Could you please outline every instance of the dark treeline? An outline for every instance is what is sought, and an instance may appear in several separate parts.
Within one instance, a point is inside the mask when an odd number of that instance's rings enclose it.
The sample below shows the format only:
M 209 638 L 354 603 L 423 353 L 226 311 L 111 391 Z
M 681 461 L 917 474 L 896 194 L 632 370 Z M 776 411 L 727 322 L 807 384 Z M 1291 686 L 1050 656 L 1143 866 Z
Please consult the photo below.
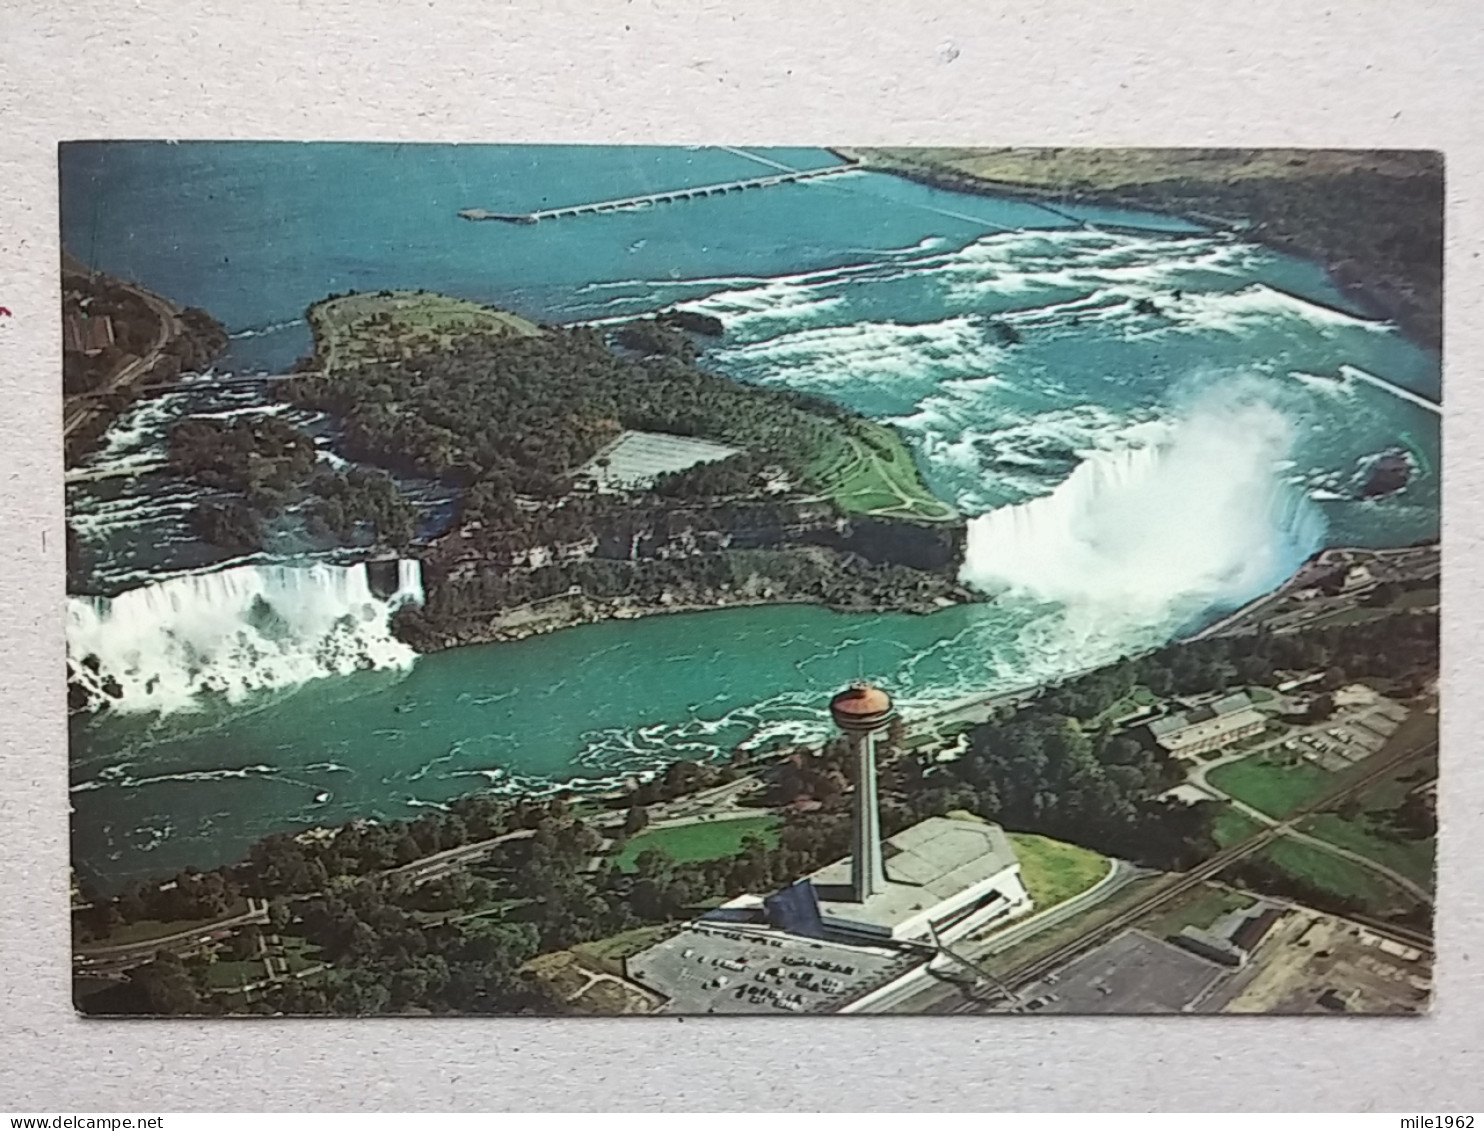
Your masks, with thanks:
M 63 323 L 79 329 L 108 321 L 113 342 L 93 348 L 71 349 L 64 338 L 63 363 L 63 397 L 101 393 L 130 363 L 149 355 L 161 332 L 160 317 L 137 290 L 101 273 L 64 269 L 62 307 Z M 138 399 L 140 385 L 155 385 L 175 380 L 182 372 L 203 370 L 228 345 L 226 330 L 203 310 L 187 307 L 176 316 L 179 332 L 168 335 L 152 365 L 131 384 L 114 387 L 107 394 L 90 396 L 91 413 L 65 437 L 66 458 L 69 465 L 93 447 L 114 420 Z
M 412 822 L 355 823 L 328 839 L 300 842 L 285 833 L 265 839 L 241 865 L 208 873 L 185 872 L 169 885 L 133 883 L 115 901 L 99 901 L 76 917 L 79 943 L 140 918 L 197 918 L 229 914 L 245 895 L 270 898 L 268 930 L 306 940 L 334 974 L 311 985 L 293 979 L 267 988 L 245 1009 L 261 1013 L 552 1012 L 561 1006 L 520 967 L 533 956 L 684 914 L 699 901 L 768 888 L 843 853 L 848 839 L 848 813 L 786 825 L 776 848 L 750 838 L 736 857 L 678 865 L 660 852 L 641 852 L 634 872 L 587 866 L 603 837 L 563 801 L 506 803 L 478 795 Z M 224 1007 L 207 992 L 208 959 L 164 954 L 130 972 L 126 984 L 79 999 L 80 1008 L 95 1013 L 211 1013 Z M 485 863 L 418 885 L 404 873 L 388 872 L 423 855 L 504 833 L 521 833 L 494 847 Z M 670 770 L 664 780 L 698 787 L 727 773 L 694 765 Z
M 1185 776 L 1164 752 L 1113 732 L 1113 723 L 1104 716 L 1138 684 L 1160 696 L 1217 693 L 1240 685 L 1274 683 L 1281 671 L 1321 671 L 1321 687 L 1332 689 L 1359 677 L 1386 687 L 1403 697 L 1417 694 L 1438 669 L 1438 624 L 1436 614 L 1398 614 L 1379 621 L 1285 634 L 1260 633 L 1180 643 L 1099 670 L 1044 692 L 1034 703 L 1010 717 L 973 730 L 967 756 L 947 767 L 947 775 L 973 791 L 973 808 L 1012 828 L 1046 833 L 1161 869 L 1183 869 L 1216 850 L 1211 827 L 1219 808 L 1214 803 L 1189 806 L 1154 799 Z
M 795 548 L 776 550 L 733 550 L 675 558 L 626 561 L 592 558 L 522 570 L 489 570 L 434 585 L 424 606 L 407 606 L 397 612 L 394 625 L 397 635 L 422 651 L 437 648 L 439 639 L 456 636 L 478 618 L 488 619 L 509 608 L 570 593 L 574 589 L 595 600 L 623 600 L 640 607 L 708 605 L 747 601 L 804 602 L 861 611 L 887 607 L 932 610 L 940 600 L 959 601 L 964 596 L 955 582 L 937 574 L 898 565 L 872 565 L 857 557 L 820 549 Z
M 206 486 L 252 495 L 280 495 L 307 476 L 316 461 L 315 443 L 306 433 L 274 414 L 255 414 L 222 420 L 194 418 L 182 419 L 171 428 L 169 436 L 169 462 L 173 472 L 194 478 Z
M 111 376 L 132 360 L 146 356 L 159 336 L 160 318 L 135 290 L 120 285 L 104 276 L 67 276 L 64 283 L 63 318 L 80 322 L 108 318 L 112 331 L 113 343 L 88 351 L 63 349 L 63 386 L 65 394 L 91 393 L 101 388 Z M 174 380 L 181 372 L 202 369 L 228 344 L 225 330 L 205 311 L 188 307 L 178 315 L 184 333 L 167 338 L 159 359 L 146 376 L 150 384 Z
M 682 330 L 655 319 L 631 321 L 619 327 L 614 336 L 617 343 L 623 347 L 643 356 L 672 357 L 688 364 L 695 361 L 699 353 L 696 346 Z
M 445 350 L 394 362 L 366 362 L 338 369 L 333 376 L 288 382 L 283 394 L 299 405 L 334 413 L 346 422 L 345 446 L 352 457 L 460 485 L 487 483 L 497 492 L 555 499 L 567 491 L 566 476 L 626 428 L 716 439 L 764 456 L 805 478 L 813 458 L 839 445 L 838 428 L 845 411 L 818 397 L 748 386 L 701 371 L 661 348 L 640 360 L 619 356 L 596 329 L 550 329 L 536 337 L 464 338 Z M 644 342 L 652 346 L 684 335 L 653 323 L 642 323 Z
M 685 499 L 718 498 L 755 493 L 767 462 L 763 457 L 750 453 L 740 453 L 722 460 L 698 464 L 686 469 L 658 476 L 653 485 L 654 492 L 661 496 Z
M 313 439 L 303 430 L 272 414 L 253 414 L 224 420 L 185 418 L 171 427 L 168 458 L 173 471 L 231 495 L 197 504 L 191 524 L 202 538 L 238 554 L 262 549 L 269 524 L 296 508 L 304 530 L 313 538 L 349 542 L 366 537 L 375 542 L 402 548 L 414 538 L 417 526 L 416 512 L 384 472 L 356 467 L 343 471 L 319 465 Z
M 654 321 L 682 330 L 708 337 L 721 337 L 724 332 L 724 323 L 718 318 L 698 312 L 675 309 L 659 312 Z

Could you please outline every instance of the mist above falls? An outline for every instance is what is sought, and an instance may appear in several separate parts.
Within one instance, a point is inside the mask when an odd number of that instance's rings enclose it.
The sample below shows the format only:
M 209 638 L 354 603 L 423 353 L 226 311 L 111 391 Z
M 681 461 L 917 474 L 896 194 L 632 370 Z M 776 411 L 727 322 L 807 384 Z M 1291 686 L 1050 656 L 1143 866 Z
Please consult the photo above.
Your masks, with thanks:
M 1280 469 L 1294 442 L 1290 420 L 1265 401 L 1233 392 L 1211 392 L 1191 404 L 1158 439 L 1146 446 L 1090 454 L 1051 494 L 984 514 L 970 522 L 962 580 L 983 591 L 1060 604 L 1082 637 L 1156 636 L 1173 633 L 1204 615 L 1236 607 L 1280 584 L 1324 542 L 1325 517 L 1304 492 L 1282 481 Z

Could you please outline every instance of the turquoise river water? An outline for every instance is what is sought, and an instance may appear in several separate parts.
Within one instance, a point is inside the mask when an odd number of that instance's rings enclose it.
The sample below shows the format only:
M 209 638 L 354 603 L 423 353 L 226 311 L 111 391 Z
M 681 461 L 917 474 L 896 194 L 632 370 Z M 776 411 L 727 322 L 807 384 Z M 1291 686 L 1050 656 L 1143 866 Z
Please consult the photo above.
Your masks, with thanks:
M 232 860 L 263 833 L 365 817 L 402 817 L 476 788 L 535 789 L 616 781 L 680 757 L 721 758 L 736 744 L 821 733 L 827 692 L 861 673 L 883 680 L 910 710 L 1066 673 L 1162 641 L 1277 584 L 1323 543 L 1390 546 L 1438 535 L 1439 359 L 1350 305 L 1319 268 L 1173 217 L 956 194 L 865 171 L 772 188 L 527 226 L 460 221 L 460 207 L 517 211 L 838 163 L 825 150 L 136 143 L 65 146 L 62 157 L 63 236 L 69 250 L 98 267 L 215 314 L 234 336 L 218 372 L 279 373 L 310 345 L 302 310 L 328 292 L 416 286 L 493 303 L 547 322 L 611 320 L 676 304 L 721 317 L 727 330 L 704 363 L 744 381 L 812 390 L 898 427 L 932 487 L 971 520 L 965 579 L 997 599 L 928 616 L 842 615 L 810 607 L 749 608 L 604 623 L 511 644 L 474 647 L 412 659 L 382 640 L 379 670 L 315 669 L 320 638 L 305 636 L 305 654 L 240 694 L 73 716 L 71 768 L 76 866 L 100 884 Z M 264 577 L 265 561 L 220 562 L 185 531 L 192 489 L 159 475 L 69 487 L 69 515 L 94 563 L 93 590 L 141 593 L 137 606 L 167 621 L 129 628 L 195 642 L 230 637 L 219 586 Z M 200 392 L 185 386 L 124 416 L 91 464 L 157 460 L 165 427 L 183 415 L 265 410 L 262 391 Z M 1416 469 L 1406 489 L 1379 501 L 1355 498 L 1371 459 L 1400 447 Z M 1013 325 L 1021 341 L 1005 344 L 990 319 Z M 210 663 L 252 665 L 253 657 L 222 652 Z M 307 625 L 315 593 L 294 591 Z M 74 597 L 74 624 L 92 607 Z

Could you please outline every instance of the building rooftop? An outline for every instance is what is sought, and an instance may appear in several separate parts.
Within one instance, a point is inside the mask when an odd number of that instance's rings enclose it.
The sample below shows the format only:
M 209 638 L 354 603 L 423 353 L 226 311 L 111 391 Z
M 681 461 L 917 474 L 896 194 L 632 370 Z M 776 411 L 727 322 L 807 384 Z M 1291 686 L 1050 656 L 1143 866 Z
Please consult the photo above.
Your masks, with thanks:
M 883 690 L 861 681 L 852 685 L 832 698 L 830 705 L 831 713 L 836 725 L 846 730 L 874 729 L 888 721 L 893 709 L 891 696 Z
M 1254 708 L 1252 698 L 1244 691 L 1240 691 L 1154 720 L 1147 724 L 1149 732 L 1160 745 L 1173 753 L 1185 747 L 1220 738 L 1248 727 L 1266 724 L 1266 718 Z
M 845 919 L 889 931 L 912 918 L 987 881 L 1018 862 L 1013 846 L 998 825 L 941 817 L 929 819 L 883 841 L 888 885 L 861 904 L 850 900 L 850 857 L 843 858 L 816 871 L 810 878 L 819 895 L 821 912 L 828 919 Z
M 891 710 L 891 697 L 885 691 L 870 684 L 862 682 L 853 685 L 836 695 L 831 702 L 831 709 L 840 713 L 855 715 L 869 715 Z
M 1229 714 L 1221 715 L 1206 721 L 1155 731 L 1151 728 L 1161 745 L 1172 751 L 1255 726 L 1259 728 L 1266 725 L 1266 717 L 1256 710 L 1246 709 Z
M 740 449 L 692 437 L 630 430 L 624 432 L 578 470 L 575 478 L 593 483 L 601 490 L 640 488 L 649 486 L 662 474 L 682 471 L 698 464 L 719 461 L 740 453 Z

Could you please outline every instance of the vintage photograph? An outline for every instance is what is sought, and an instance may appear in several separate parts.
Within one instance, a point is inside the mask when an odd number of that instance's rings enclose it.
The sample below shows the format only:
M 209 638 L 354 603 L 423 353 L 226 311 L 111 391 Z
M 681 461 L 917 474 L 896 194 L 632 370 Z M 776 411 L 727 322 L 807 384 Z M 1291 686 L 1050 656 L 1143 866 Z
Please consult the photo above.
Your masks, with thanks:
M 1437 793 L 1443 158 L 1424 150 L 771 148 L 78 140 L 59 148 L 74 1004 L 87 1015 L 1419 1014 L 1431 1006 Z

